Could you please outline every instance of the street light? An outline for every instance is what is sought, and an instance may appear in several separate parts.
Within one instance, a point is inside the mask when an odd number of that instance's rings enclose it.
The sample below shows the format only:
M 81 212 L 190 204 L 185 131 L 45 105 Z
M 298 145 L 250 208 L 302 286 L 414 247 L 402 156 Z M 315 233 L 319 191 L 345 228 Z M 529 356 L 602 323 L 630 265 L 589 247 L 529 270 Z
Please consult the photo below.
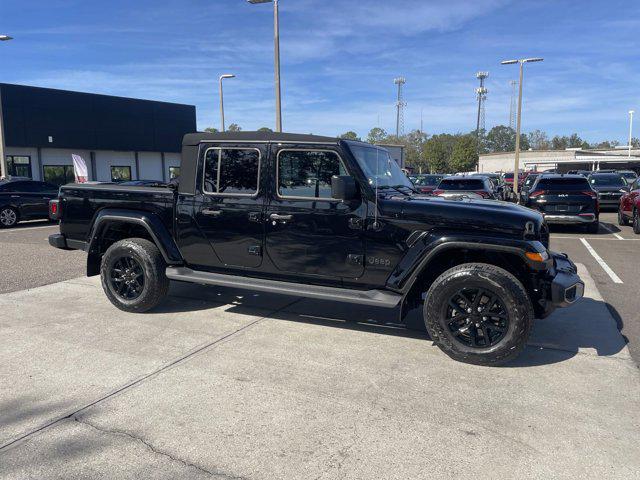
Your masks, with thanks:
M 631 155 L 632 139 L 632 130 L 633 118 L 634 110 L 631 110 L 627 113 L 629 113 L 629 133 L 628 154 L 629 159 Z
M 219 77 L 219 86 L 220 104 L 221 126 L 221 131 L 224 132 L 225 130 L 224 103 L 223 96 L 223 79 L 230 78 L 235 78 L 235 75 L 231 74 L 224 74 Z
M 0 178 L 5 178 L 7 175 L 6 157 L 4 152 L 5 148 L 4 137 L 4 130 L 2 114 L 2 105 L 0 101 Z M 0 34 L 0 41 L 8 41 L 13 39 L 12 37 L 4 34 Z
M 274 62 L 275 76 L 276 106 L 276 132 L 282 132 L 282 122 L 281 99 L 280 65 L 279 25 L 279 19 L 278 0 L 246 0 L 251 4 L 260 4 L 273 2 L 274 6 L 274 46 L 275 58 Z
M 515 197 L 519 202 L 518 191 L 519 169 L 520 141 L 521 123 L 522 90 L 523 86 L 523 67 L 524 63 L 537 62 L 543 61 L 543 58 L 536 57 L 532 58 L 507 60 L 501 62 L 502 65 L 507 65 L 519 63 L 520 64 L 519 79 L 519 92 L 517 114 L 517 119 L 516 140 L 515 151 L 514 178 L 513 184 Z

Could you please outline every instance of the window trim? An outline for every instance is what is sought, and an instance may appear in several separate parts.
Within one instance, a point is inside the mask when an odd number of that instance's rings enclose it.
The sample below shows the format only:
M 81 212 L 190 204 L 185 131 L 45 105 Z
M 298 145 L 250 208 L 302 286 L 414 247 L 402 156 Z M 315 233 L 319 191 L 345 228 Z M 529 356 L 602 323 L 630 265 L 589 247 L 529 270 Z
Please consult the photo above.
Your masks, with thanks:
M 73 174 L 73 178 L 71 182 L 64 183 L 59 186 L 65 185 L 71 183 L 75 183 L 75 176 L 74 169 L 73 165 L 67 164 L 45 164 L 47 165 L 42 165 L 42 176 L 43 180 L 42 181 L 46 183 L 51 183 L 53 184 L 50 180 L 48 181 L 44 179 L 45 177 L 45 169 L 49 168 L 50 167 L 61 167 L 63 168 L 63 172 L 67 170 L 69 168 L 71 168 Z M 66 181 L 66 174 L 63 174 L 65 178 Z
M 259 148 L 251 147 L 231 147 L 227 148 L 219 147 L 210 147 L 205 150 L 203 157 L 202 175 L 203 173 L 201 189 L 204 195 L 223 197 L 237 197 L 235 196 L 254 198 L 258 196 L 260 191 L 260 182 L 262 162 L 262 153 Z M 207 155 L 210 150 L 218 150 L 218 165 L 217 172 L 216 187 L 219 188 L 221 168 L 220 167 L 222 150 L 253 150 L 258 152 L 258 175 L 256 187 L 256 191 L 253 193 L 230 193 L 210 192 L 205 190 L 206 166 L 206 159 Z
M 113 177 L 113 168 L 128 168 L 129 170 L 129 179 L 127 180 L 120 180 L 123 181 L 131 181 L 133 180 L 132 173 L 132 169 L 131 165 L 110 165 L 110 174 L 111 182 L 116 182 Z
M 324 201 L 342 203 L 343 200 L 331 198 L 315 197 L 292 196 L 284 195 L 280 195 L 279 190 L 279 180 L 280 154 L 283 152 L 327 152 L 335 154 L 337 156 L 340 163 L 349 176 L 352 176 L 340 154 L 336 151 L 331 149 L 295 148 L 284 148 L 277 151 L 276 162 L 275 194 L 276 198 L 283 200 L 294 200 L 317 201 Z

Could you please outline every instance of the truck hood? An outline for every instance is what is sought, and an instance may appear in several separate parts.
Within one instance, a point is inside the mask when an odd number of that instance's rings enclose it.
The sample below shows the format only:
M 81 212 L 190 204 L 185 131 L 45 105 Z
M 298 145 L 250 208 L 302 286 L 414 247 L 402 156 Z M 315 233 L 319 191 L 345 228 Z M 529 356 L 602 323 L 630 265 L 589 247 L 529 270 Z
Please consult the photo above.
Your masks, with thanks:
M 542 214 L 537 211 L 516 204 L 495 200 L 473 199 L 450 199 L 435 197 L 419 196 L 387 198 L 380 203 L 385 214 L 389 214 L 407 221 L 414 221 L 423 225 L 428 228 L 437 228 L 461 230 L 470 233 L 480 232 L 523 239 L 525 232 L 533 226 L 533 232 L 527 235 L 526 238 L 540 240 L 544 221 Z M 529 221 L 533 224 L 528 226 Z

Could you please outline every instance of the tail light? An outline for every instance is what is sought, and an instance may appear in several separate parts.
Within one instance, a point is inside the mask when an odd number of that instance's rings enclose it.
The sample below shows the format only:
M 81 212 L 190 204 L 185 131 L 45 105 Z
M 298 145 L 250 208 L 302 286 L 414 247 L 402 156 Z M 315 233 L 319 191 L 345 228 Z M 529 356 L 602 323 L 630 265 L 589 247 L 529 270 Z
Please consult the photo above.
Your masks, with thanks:
M 52 220 L 57 220 L 60 218 L 61 214 L 61 205 L 59 201 L 59 199 L 54 199 L 49 201 L 49 218 Z
M 444 190 L 440 189 L 436 189 L 432 191 L 433 195 L 439 195 L 445 192 Z
M 529 195 L 530 198 L 533 198 L 546 194 L 546 191 L 542 190 L 538 190 L 531 192 Z
M 598 198 L 598 196 L 596 192 L 592 191 L 583 191 L 582 194 L 590 196 L 592 198 Z

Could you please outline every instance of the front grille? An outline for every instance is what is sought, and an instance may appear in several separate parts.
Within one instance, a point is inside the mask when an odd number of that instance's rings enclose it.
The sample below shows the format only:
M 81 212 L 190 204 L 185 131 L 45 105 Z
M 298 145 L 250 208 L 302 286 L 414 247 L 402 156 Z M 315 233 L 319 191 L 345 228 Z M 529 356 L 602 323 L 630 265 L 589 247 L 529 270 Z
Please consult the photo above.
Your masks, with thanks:
M 540 239 L 541 243 L 546 247 L 544 248 L 549 248 L 550 235 L 548 226 L 546 222 L 543 222 L 540 229 Z

